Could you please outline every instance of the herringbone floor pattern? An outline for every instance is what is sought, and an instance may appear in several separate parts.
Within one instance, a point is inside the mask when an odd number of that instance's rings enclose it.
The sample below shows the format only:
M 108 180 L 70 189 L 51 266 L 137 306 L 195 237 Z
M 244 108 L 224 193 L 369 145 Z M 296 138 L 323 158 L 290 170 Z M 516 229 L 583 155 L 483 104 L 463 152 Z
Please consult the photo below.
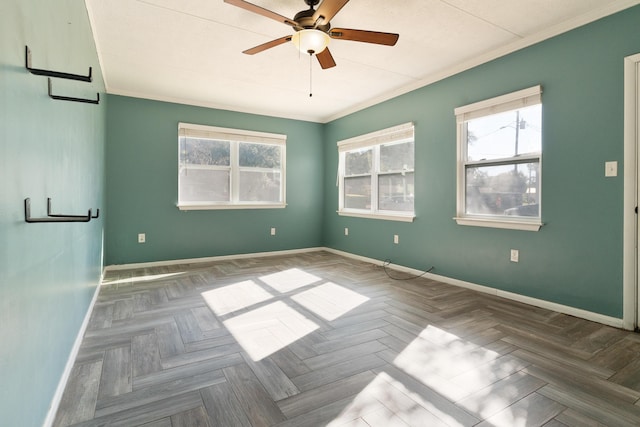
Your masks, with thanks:
M 111 272 L 105 279 L 55 421 L 56 426 L 361 426 L 640 426 L 640 339 L 637 335 L 565 315 L 420 278 L 406 281 L 391 280 L 380 267 L 323 252 Z

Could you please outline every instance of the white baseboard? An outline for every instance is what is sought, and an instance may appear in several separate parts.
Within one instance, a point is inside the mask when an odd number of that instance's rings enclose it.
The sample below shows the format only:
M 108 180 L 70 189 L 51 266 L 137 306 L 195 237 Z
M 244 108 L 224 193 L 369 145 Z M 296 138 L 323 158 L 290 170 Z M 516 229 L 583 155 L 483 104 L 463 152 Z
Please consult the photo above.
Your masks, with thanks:
M 452 285 L 493 295 L 566 314 L 614 327 L 624 329 L 625 325 L 622 319 L 608 316 L 569 306 L 505 291 L 490 287 L 427 272 L 424 277 Z M 383 265 L 384 261 L 366 257 L 326 247 L 315 247 L 302 249 L 221 256 L 199 258 L 152 262 L 131 264 L 113 265 L 105 267 L 105 271 L 183 264 L 200 263 L 224 260 L 298 254 L 319 251 L 325 251 L 350 258 L 377 265 Z M 395 264 L 390 264 L 386 267 L 399 271 L 420 276 L 422 271 Z
M 624 329 L 625 325 L 622 319 L 612 317 L 565 305 L 522 295 L 477 284 L 431 273 L 425 273 L 423 277 L 438 281 L 444 283 L 477 291 L 524 303 L 534 306 L 581 318 L 617 328 Z M 377 265 L 382 265 L 386 262 L 329 248 L 324 248 L 325 251 Z M 394 264 L 388 264 L 386 267 L 399 271 L 415 275 L 421 275 L 423 271 L 418 270 Z
M 43 427 L 51 427 L 53 424 L 67 384 L 83 339 L 84 334 L 88 326 L 91 315 L 99 293 L 100 286 L 96 286 L 92 299 L 90 303 L 79 331 L 77 335 L 70 353 L 64 370 L 53 397 L 46 417 L 43 423 Z
M 304 248 L 300 249 L 265 252 L 241 254 L 208 257 L 185 259 L 159 261 L 139 263 L 123 264 L 110 265 L 105 267 L 104 271 L 114 271 L 141 268 L 186 264 L 204 263 L 208 262 L 229 260 L 234 259 L 242 259 L 275 256 L 292 255 L 326 250 L 322 247 L 316 247 L 314 248 Z

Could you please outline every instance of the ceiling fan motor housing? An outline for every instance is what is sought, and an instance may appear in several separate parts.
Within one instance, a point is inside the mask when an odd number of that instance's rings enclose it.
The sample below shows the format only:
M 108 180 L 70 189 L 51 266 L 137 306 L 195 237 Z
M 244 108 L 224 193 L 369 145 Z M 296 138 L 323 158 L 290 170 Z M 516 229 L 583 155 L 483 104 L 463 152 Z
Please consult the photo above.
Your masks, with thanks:
M 316 26 L 316 20 L 312 19 L 316 11 L 312 8 L 298 12 L 294 17 L 294 21 L 298 24 L 294 29 L 298 31 L 304 29 L 310 29 L 314 28 L 319 30 L 325 32 L 329 31 L 330 27 L 330 23 L 326 22 Z M 314 0 L 308 0 L 311 1 L 316 1 Z

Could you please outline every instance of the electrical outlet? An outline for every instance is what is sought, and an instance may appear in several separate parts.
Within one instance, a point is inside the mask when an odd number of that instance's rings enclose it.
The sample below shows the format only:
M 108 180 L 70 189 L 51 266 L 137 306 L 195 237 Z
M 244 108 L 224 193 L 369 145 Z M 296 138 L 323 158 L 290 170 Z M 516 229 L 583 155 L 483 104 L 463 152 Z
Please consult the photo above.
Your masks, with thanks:
M 138 243 L 145 243 L 146 241 L 146 234 L 144 233 L 139 233 L 138 236 Z
M 346 226 L 344 229 L 344 235 L 347 236 L 349 235 L 349 230 Z
M 399 244 L 399 237 L 398 235 L 394 235 L 394 240 L 393 238 L 394 244 Z
M 270 231 L 270 233 L 272 236 L 276 235 L 276 228 L 274 227 L 272 227 Z
M 510 254 L 510 261 L 515 263 L 519 262 L 519 250 L 515 249 L 511 249 Z

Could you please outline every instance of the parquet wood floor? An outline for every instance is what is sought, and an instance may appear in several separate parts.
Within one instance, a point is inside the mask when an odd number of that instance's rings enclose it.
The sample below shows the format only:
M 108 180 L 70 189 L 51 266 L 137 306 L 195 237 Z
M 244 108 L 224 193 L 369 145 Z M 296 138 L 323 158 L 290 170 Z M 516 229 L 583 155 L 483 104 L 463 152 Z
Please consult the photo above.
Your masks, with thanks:
M 58 426 L 325 426 L 640 426 L 640 336 L 573 317 L 421 278 L 407 281 L 391 280 L 380 267 L 320 251 L 303 254 L 109 272 L 101 289 L 55 421 Z

